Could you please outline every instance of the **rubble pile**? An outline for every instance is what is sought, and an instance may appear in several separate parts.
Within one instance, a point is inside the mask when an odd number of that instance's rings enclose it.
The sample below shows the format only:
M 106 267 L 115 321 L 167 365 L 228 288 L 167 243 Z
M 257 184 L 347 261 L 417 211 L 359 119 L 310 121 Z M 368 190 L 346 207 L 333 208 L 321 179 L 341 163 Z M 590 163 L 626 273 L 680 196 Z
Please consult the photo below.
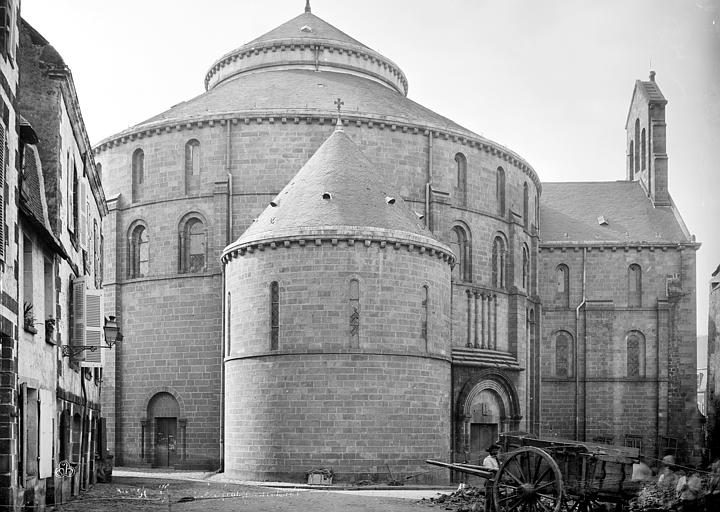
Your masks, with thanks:
M 442 507 L 446 510 L 450 510 L 456 512 L 482 512 L 485 508 L 485 491 L 481 488 L 470 486 L 465 486 L 450 494 L 440 494 L 436 497 L 432 498 L 422 498 L 421 503 L 431 506 L 438 506 Z

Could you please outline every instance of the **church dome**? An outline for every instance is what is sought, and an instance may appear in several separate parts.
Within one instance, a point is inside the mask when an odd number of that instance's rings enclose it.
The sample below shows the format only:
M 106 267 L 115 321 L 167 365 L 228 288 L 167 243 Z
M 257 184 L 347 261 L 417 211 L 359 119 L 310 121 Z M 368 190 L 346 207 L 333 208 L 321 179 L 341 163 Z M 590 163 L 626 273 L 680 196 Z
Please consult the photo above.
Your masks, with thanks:
M 311 13 L 308 5 L 305 12 L 280 26 L 221 57 L 212 65 L 205 78 L 205 88 L 209 90 L 240 75 L 271 70 L 289 70 L 333 71 L 365 77 L 407 96 L 408 85 L 406 77 L 400 68 L 389 59 L 368 47 Z

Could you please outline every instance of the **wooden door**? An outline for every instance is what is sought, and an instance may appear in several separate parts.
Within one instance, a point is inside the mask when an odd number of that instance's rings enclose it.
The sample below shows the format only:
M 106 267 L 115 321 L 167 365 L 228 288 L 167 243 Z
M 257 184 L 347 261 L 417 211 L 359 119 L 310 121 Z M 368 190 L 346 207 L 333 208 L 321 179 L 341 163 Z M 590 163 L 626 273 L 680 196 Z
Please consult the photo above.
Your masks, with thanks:
M 170 467 L 174 465 L 176 461 L 177 447 L 177 418 L 155 418 L 156 422 L 155 457 L 155 466 L 164 467 Z
M 495 443 L 498 438 L 498 424 L 494 423 L 471 423 L 470 442 L 470 448 L 469 463 L 474 464 L 481 465 L 484 459 L 488 455 L 487 449 L 491 444 Z

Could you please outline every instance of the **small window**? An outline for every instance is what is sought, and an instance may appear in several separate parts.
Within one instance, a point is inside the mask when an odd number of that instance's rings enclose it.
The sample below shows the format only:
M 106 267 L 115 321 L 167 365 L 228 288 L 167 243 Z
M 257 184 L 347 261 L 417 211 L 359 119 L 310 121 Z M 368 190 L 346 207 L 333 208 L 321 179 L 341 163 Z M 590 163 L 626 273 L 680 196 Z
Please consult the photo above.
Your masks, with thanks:
M 422 299 L 421 303 L 422 307 L 422 314 L 421 335 L 423 340 L 425 344 L 425 349 L 427 353 L 428 350 L 429 339 L 428 332 L 428 324 L 429 318 L 428 314 L 429 308 L 429 288 L 427 284 L 422 287 Z
M 461 205 L 466 205 L 467 197 L 467 159 L 462 153 L 458 153 L 455 155 L 456 169 L 456 184 L 458 192 L 458 203 Z
M 497 288 L 505 288 L 506 284 L 506 252 L 504 239 L 498 235 L 493 241 L 492 256 L 492 284 Z
M 359 281 L 356 279 L 351 279 L 349 285 L 349 292 L 350 314 L 349 318 L 350 332 L 350 344 L 354 349 L 359 347 L 360 312 L 360 300 Z
M 640 123 L 638 118 L 635 122 L 634 147 L 634 162 L 635 160 L 634 167 L 637 173 L 640 169 L 640 150 L 639 152 L 640 144 Z
M 573 351 L 571 335 L 565 331 L 561 331 L 555 334 L 555 375 L 558 377 L 569 377 L 573 375 L 572 357 Z
M 139 200 L 141 196 L 142 186 L 144 182 L 144 153 L 142 149 L 136 149 L 132 157 L 132 199 L 134 203 Z
M 641 267 L 637 264 L 630 264 L 628 271 L 628 306 L 632 308 L 637 308 L 642 306 L 642 272 Z
M 628 158 L 629 164 L 629 179 L 632 180 L 634 179 L 635 170 L 634 165 L 634 141 L 631 140 L 630 143 Z
M 142 225 L 137 225 L 131 232 L 129 244 L 129 268 L 128 277 L 133 278 L 147 276 L 149 268 L 149 242 L 147 229 Z
M 569 307 L 569 270 L 567 266 L 561 263 L 556 269 L 556 297 L 561 306 L 566 308 Z
M 198 192 L 200 187 L 200 145 L 199 141 L 195 139 L 192 139 L 185 144 L 185 186 L 187 194 Z
M 456 280 L 467 281 L 472 281 L 471 264 L 471 247 L 466 230 L 461 226 L 455 226 L 452 230 L 452 236 L 451 247 L 455 253 L 457 259 L 453 271 L 453 276 Z
M 23 236 L 23 258 L 22 262 L 23 276 L 23 295 L 24 317 L 24 325 L 25 329 L 34 332 L 35 316 L 37 312 L 35 309 L 33 293 L 34 286 L 33 279 L 33 246 L 32 242 L 27 236 Z
M 496 199 L 499 216 L 504 216 L 506 207 L 505 202 L 505 173 L 502 167 L 498 167 L 496 177 Z
M 638 331 L 631 331 L 626 338 L 627 370 L 627 377 L 645 377 L 645 338 L 643 334 Z
M 274 281 L 270 283 L 270 350 L 278 350 L 279 342 L 279 287 L 278 282 Z
M 523 183 L 523 224 L 525 229 L 527 230 L 529 226 L 529 191 L 527 183 Z
M 522 252 L 522 285 L 524 290 L 529 294 L 530 272 L 530 266 L 529 251 L 526 245 L 523 245 Z
M 207 232 L 204 224 L 199 218 L 193 217 L 185 222 L 180 231 L 180 271 L 186 273 L 195 273 L 204 271 L 206 268 Z
M 647 150 L 646 135 L 646 131 L 644 127 L 641 132 L 641 171 L 646 169 Z

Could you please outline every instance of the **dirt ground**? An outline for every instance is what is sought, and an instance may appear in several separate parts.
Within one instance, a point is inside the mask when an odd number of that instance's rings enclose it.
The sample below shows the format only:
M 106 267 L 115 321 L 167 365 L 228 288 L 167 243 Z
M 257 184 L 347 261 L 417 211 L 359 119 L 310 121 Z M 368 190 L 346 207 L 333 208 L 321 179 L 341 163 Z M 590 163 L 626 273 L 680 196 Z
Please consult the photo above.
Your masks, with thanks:
M 97 484 L 82 496 L 68 503 L 55 506 L 53 510 L 57 512 L 242 512 L 320 512 L 329 511 L 368 512 L 372 511 L 395 512 L 428 512 L 439 509 L 420 502 L 421 498 L 436 493 L 432 491 L 395 491 L 386 493 L 381 491 L 338 491 L 266 487 L 228 483 L 174 480 L 143 477 L 114 477 L 111 484 Z

